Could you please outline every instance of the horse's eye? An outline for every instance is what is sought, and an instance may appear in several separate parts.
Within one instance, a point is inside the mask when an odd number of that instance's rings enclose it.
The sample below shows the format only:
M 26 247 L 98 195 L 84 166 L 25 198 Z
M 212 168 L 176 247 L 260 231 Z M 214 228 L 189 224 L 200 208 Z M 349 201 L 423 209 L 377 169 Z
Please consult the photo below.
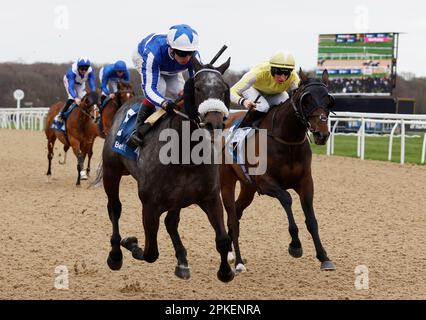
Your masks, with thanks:
M 195 89 L 195 91 L 200 92 L 201 90 L 201 88 L 196 86 Z

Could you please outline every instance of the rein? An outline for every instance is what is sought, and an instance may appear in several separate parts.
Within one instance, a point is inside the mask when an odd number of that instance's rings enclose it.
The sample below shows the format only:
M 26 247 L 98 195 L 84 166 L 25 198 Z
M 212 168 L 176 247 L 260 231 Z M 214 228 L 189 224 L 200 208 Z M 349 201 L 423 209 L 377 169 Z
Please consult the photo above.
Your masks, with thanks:
M 79 105 L 76 106 L 79 108 L 80 112 L 81 112 L 88 117 L 93 121 L 97 120 L 88 112 L 88 111 L 84 109 Z M 98 109 L 99 112 L 99 108 L 96 105 L 95 103 L 94 105 L 91 105 Z
M 290 104 L 294 111 L 296 116 L 306 128 L 304 139 L 296 142 L 289 142 L 273 134 L 276 113 L 280 109 L 276 108 L 272 117 L 272 124 L 271 133 L 268 133 L 268 136 L 272 138 L 276 141 L 282 144 L 287 145 L 293 146 L 297 145 L 301 145 L 305 143 L 308 137 L 307 132 L 308 130 L 313 132 L 312 126 L 307 118 L 307 116 L 303 113 L 302 108 L 302 102 L 304 97 L 311 93 L 307 89 L 313 86 L 317 86 L 328 87 L 324 83 L 320 82 L 312 82 L 302 87 L 302 92 L 298 101 L 298 107 L 296 104 L 292 96 L 290 99 Z M 319 117 L 320 121 L 324 122 L 328 122 L 328 117 L 321 114 Z M 311 113 L 317 109 L 315 108 L 309 113 Z M 282 107 L 286 104 L 284 104 L 279 107 Z
M 293 146 L 301 145 L 304 144 L 307 139 L 307 135 L 305 133 L 304 139 L 300 141 L 294 142 L 290 142 L 283 139 L 273 134 L 275 118 L 278 108 L 275 108 L 272 118 L 272 124 L 271 133 L 268 133 L 267 136 L 272 138 L 279 143 L 286 145 Z

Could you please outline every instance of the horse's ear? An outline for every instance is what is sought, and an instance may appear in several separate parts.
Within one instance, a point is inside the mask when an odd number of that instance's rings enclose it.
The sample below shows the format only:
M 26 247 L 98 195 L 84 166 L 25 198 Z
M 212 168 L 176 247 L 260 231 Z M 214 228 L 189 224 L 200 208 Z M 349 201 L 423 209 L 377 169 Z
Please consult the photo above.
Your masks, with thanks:
M 229 57 L 226 62 L 221 65 L 215 69 L 218 71 L 223 75 L 225 71 L 229 68 L 231 60 L 231 57 Z
M 299 72 L 299 76 L 302 82 L 303 83 L 309 82 L 308 81 L 308 77 L 304 72 L 300 66 Z
M 203 67 L 203 66 L 196 56 L 197 55 L 193 55 L 191 58 L 191 61 L 194 68 L 195 73 L 202 69 Z
M 191 78 L 186 81 L 184 88 L 184 108 L 185 112 L 190 118 L 194 118 L 198 115 L 198 111 L 195 107 L 195 93 L 194 80 L 195 79 Z
M 327 69 L 326 68 L 323 72 L 322 76 L 322 80 L 324 84 L 328 86 L 330 82 L 329 79 L 329 74 Z

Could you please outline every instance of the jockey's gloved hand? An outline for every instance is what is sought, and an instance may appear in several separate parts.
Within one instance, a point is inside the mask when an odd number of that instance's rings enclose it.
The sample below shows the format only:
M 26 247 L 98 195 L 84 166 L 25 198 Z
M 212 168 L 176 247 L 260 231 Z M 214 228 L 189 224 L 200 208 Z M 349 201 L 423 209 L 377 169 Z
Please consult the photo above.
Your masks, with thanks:
M 167 113 L 171 115 L 175 114 L 174 109 L 178 108 L 178 107 L 175 102 L 169 100 L 165 100 L 161 105 L 161 106 Z

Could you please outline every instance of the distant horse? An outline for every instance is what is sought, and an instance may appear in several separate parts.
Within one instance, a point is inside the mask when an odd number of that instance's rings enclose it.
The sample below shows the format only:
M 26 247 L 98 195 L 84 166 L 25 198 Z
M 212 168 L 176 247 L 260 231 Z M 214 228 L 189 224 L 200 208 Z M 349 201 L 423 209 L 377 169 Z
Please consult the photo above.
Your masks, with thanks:
M 239 222 L 244 211 L 252 202 L 256 191 L 278 199 L 286 211 L 289 223 L 289 230 L 292 240 L 289 246 L 289 252 L 292 257 L 302 257 L 302 248 L 292 210 L 292 199 L 287 189 L 293 189 L 298 193 L 306 220 L 306 225 L 313 239 L 318 259 L 321 261 L 321 270 L 334 270 L 335 266 L 328 257 L 326 252 L 321 243 L 318 231 L 318 226 L 313 207 L 314 186 L 311 171 L 312 154 L 307 136 L 308 129 L 313 133 L 315 144 L 324 145 L 329 137 L 328 118 L 330 109 L 334 104 L 334 99 L 328 92 L 326 84 L 328 80 L 328 71 L 323 72 L 322 82 L 310 79 L 300 70 L 301 84 L 292 97 L 282 104 L 271 108 L 259 126 L 260 129 L 267 129 L 267 168 L 264 174 L 250 176 L 250 180 L 244 174 L 239 164 L 226 164 L 221 166 L 221 190 L 223 202 L 228 215 L 228 222 L 229 234 L 233 242 L 236 256 L 235 260 L 236 272 L 246 271 L 239 249 Z M 242 117 L 244 113 L 234 115 L 228 119 L 226 126 L 230 127 L 235 120 Z M 240 181 L 241 189 L 237 201 L 235 201 L 235 189 L 237 181 Z M 261 152 L 262 148 L 257 141 L 256 150 Z M 258 132 L 253 137 L 257 140 Z
M 104 107 L 101 108 L 101 129 L 98 135 L 102 138 L 105 138 L 109 131 L 111 127 L 113 118 L 120 107 L 124 104 L 129 100 L 135 96 L 135 93 L 133 89 L 131 84 L 127 82 L 119 81 L 117 87 L 117 91 L 115 94 L 115 98 L 107 101 Z
M 117 87 L 117 91 L 114 99 L 109 99 L 104 106 L 100 108 L 100 123 L 98 120 L 98 127 L 96 133 L 96 135 L 102 138 L 105 138 L 109 131 L 111 127 L 113 118 L 118 109 L 126 102 L 135 96 L 135 94 L 131 84 L 123 81 L 119 81 Z M 69 145 L 64 145 L 64 156 L 63 161 L 59 160 L 59 164 L 64 165 L 66 162 L 67 152 L 69 149 Z M 93 153 L 93 149 L 88 154 L 88 158 L 89 164 Z M 89 171 L 86 171 L 88 175 L 90 172 L 90 164 L 89 166 Z M 96 130 L 96 128 L 93 129 Z
M 217 276 L 220 280 L 225 282 L 233 280 L 234 274 L 227 260 L 227 254 L 231 247 L 231 241 L 226 232 L 223 217 L 223 209 L 220 197 L 219 166 L 214 164 L 163 164 L 160 159 L 160 149 L 166 144 L 160 140 L 160 136 L 165 129 L 174 129 L 178 136 L 178 144 L 185 143 L 184 125 L 188 125 L 191 133 L 199 127 L 196 120 L 199 111 L 201 119 L 209 130 L 220 129 L 224 127 L 224 116 L 228 113 L 229 99 L 229 88 L 221 76 L 229 66 L 230 59 L 218 68 L 208 65 L 202 65 L 193 58 L 195 73 L 194 77 L 186 82 L 184 92 L 185 116 L 191 119 L 189 123 L 181 114 L 169 115 L 146 135 L 144 146 L 137 161 L 132 161 L 112 151 L 115 136 L 127 112 L 137 99 L 126 104 L 117 113 L 103 149 L 103 185 L 108 198 L 108 211 L 113 229 L 111 240 L 112 247 L 107 260 L 108 266 L 113 270 L 120 270 L 123 258 L 120 245 L 131 251 L 134 258 L 152 263 L 156 261 L 159 255 L 157 241 L 157 235 L 161 213 L 168 212 L 165 221 L 166 228 L 171 238 L 176 253 L 177 263 L 175 275 L 185 280 L 190 277 L 186 250 L 182 243 L 178 230 L 181 209 L 196 203 L 205 212 L 216 233 L 216 248 L 222 258 Z M 139 246 L 135 237 L 126 238 L 122 240 L 119 231 L 119 221 L 122 207 L 119 197 L 119 188 L 122 175 L 131 174 L 138 182 L 138 193 L 143 206 L 142 217 L 145 234 L 145 245 L 143 251 Z
M 51 175 L 51 163 L 53 156 L 54 143 L 57 138 L 64 144 L 65 153 L 71 146 L 77 158 L 77 180 L 76 185 L 79 186 L 81 181 L 87 179 L 87 175 L 90 171 L 90 159 L 93 147 L 94 140 L 97 135 L 96 124 L 99 118 L 99 95 L 95 92 L 91 92 L 83 97 L 81 104 L 73 109 L 66 120 L 66 129 L 67 135 L 59 131 L 52 129 L 51 126 L 56 116 L 63 107 L 64 102 L 58 102 L 52 105 L 48 111 L 45 132 L 48 142 L 48 169 L 47 173 L 48 179 Z M 89 153 L 89 159 L 87 169 L 83 172 L 85 157 Z

